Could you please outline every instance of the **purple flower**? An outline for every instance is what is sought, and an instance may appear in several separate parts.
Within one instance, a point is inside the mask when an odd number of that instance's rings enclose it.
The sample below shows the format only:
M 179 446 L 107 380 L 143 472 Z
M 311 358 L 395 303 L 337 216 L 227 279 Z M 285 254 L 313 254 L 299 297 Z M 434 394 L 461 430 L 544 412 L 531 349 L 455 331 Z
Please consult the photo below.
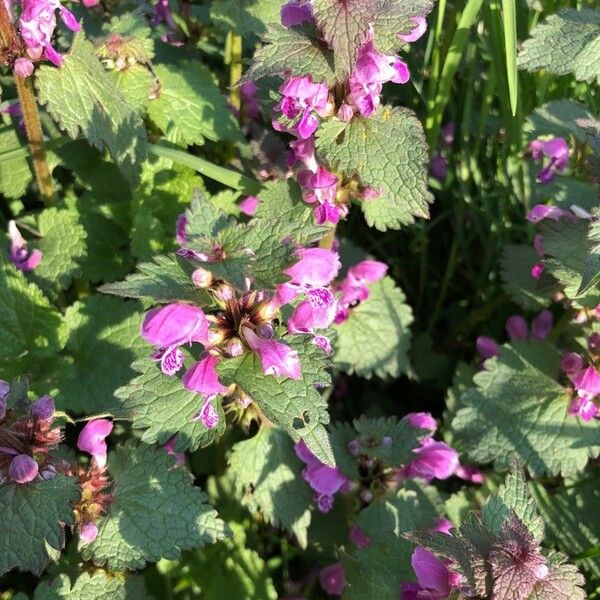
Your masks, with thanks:
M 575 222 L 576 217 L 571 213 L 558 207 L 541 204 L 537 204 L 530 210 L 526 216 L 526 218 L 530 223 L 536 224 L 545 219 L 551 219 L 557 222 L 562 216 Z
M 160 361 L 162 372 L 168 375 L 173 375 L 182 368 L 184 357 L 179 347 L 184 344 L 193 342 L 208 343 L 208 322 L 203 311 L 198 307 L 183 303 L 174 303 L 148 312 L 141 327 L 141 335 L 145 340 L 158 347 L 158 351 L 153 354 L 154 359 Z
M 499 355 L 500 353 L 499 347 L 496 341 L 492 338 L 485 336 L 479 336 L 476 341 L 476 348 L 478 353 L 481 358 L 485 360 Z
M 418 457 L 403 469 L 403 475 L 410 478 L 417 477 L 429 481 L 434 478 L 441 479 L 446 479 L 455 473 L 459 465 L 458 452 L 443 442 L 434 441 L 430 437 L 420 441 L 421 446 L 413 451 Z
M 62 65 L 63 58 L 51 45 L 52 36 L 56 27 L 56 20 L 55 11 L 58 10 L 62 21 L 71 31 L 78 31 L 82 28 L 73 14 L 61 4 L 60 0 L 23 0 L 23 7 L 19 22 L 21 36 L 26 46 L 29 56 L 34 60 L 38 60 L 43 56 L 58 66 Z
M 415 413 L 410 413 L 404 416 L 402 420 L 407 422 L 411 427 L 416 428 L 428 430 L 430 431 L 429 437 L 437 430 L 437 423 L 430 413 L 422 412 Z
M 430 172 L 433 177 L 439 181 L 443 183 L 445 181 L 447 174 L 447 160 L 439 152 L 435 152 L 432 156 L 430 166 Z
M 531 275 L 534 279 L 540 279 L 545 269 L 544 265 L 540 263 L 537 263 L 532 267 L 531 272 L 530 271 Z
M 186 459 L 184 452 L 178 452 L 175 450 L 177 438 L 174 435 L 168 442 L 163 445 L 163 449 L 171 456 L 174 458 L 175 464 L 177 466 L 184 466 Z
M 507 319 L 505 327 L 507 333 L 512 341 L 519 340 L 527 340 L 528 338 L 529 332 L 527 323 L 523 317 L 519 315 L 512 315 Z
M 333 294 L 326 288 L 314 288 L 306 291 L 306 295 L 307 299 L 299 304 L 296 308 L 293 314 L 287 322 L 288 330 L 292 333 L 313 333 L 315 329 L 323 329 L 328 327 L 333 323 L 338 309 L 336 300 Z
M 266 374 L 278 376 L 285 376 L 296 380 L 301 378 L 301 367 L 298 352 L 294 350 L 285 344 L 272 339 L 264 339 L 259 337 L 248 327 L 242 327 L 242 333 L 250 348 L 257 353 L 261 361 L 263 372 Z
M 413 553 L 411 560 L 411 564 L 417 577 L 418 585 L 412 584 L 404 584 L 401 598 L 404 600 L 415 598 L 431 600 L 445 600 L 450 594 L 452 587 L 452 577 L 445 564 L 428 551 L 418 546 Z
M 192 421 L 201 421 L 207 429 L 212 429 L 218 425 L 220 419 L 217 411 L 212 404 L 213 397 L 207 397 L 205 400 L 203 405 L 199 412 L 193 417 Z
M 531 338 L 539 341 L 543 341 L 551 331 L 553 324 L 553 316 L 551 312 L 547 310 L 542 310 L 539 314 L 532 322 L 531 327 Z
M 315 140 L 313 136 L 306 139 L 300 139 L 290 142 L 291 153 L 290 156 L 290 167 L 297 162 L 301 162 L 308 170 L 314 173 L 318 171 L 319 166 L 316 160 L 315 151 Z
M 409 33 L 405 34 L 398 34 L 398 37 L 403 41 L 407 43 L 411 43 L 416 41 L 422 37 L 427 30 L 427 24 L 426 20 L 424 16 L 417 16 L 409 18 L 414 24 L 413 29 Z
M 253 216 L 258 208 L 259 202 L 259 198 L 253 196 L 249 196 L 240 202 L 239 207 L 242 213 L 248 216 Z
M 291 133 L 302 139 L 310 138 L 318 128 L 319 122 L 315 114 L 326 117 L 328 109 L 328 97 L 329 93 L 327 83 L 313 83 L 311 77 L 291 77 L 283 83 L 279 91 L 284 97 L 276 106 L 274 110 L 283 114 L 279 119 L 274 119 L 272 124 L 276 130 Z
M 339 563 L 335 563 L 322 569 L 319 574 L 319 581 L 322 588 L 327 594 L 331 595 L 340 596 L 347 584 L 343 566 Z
M 368 284 L 373 283 L 383 278 L 387 272 L 388 266 L 382 262 L 371 260 L 364 260 L 349 269 L 346 277 L 339 286 L 339 290 L 342 292 L 341 302 L 342 306 L 347 308 L 355 302 L 366 300 L 370 295 Z M 336 322 L 343 317 L 341 314 Z
M 484 473 L 479 469 L 473 466 L 469 465 L 459 465 L 456 470 L 454 474 L 458 477 L 466 481 L 476 484 L 481 484 L 485 483 L 486 477 Z
M 289 0 L 281 9 L 281 22 L 284 27 L 293 27 L 313 20 L 313 15 L 312 4 L 310 0 Z
M 598 408 L 591 399 L 584 397 L 576 397 L 571 400 L 568 411 L 568 414 L 581 417 L 585 421 L 590 421 L 600 413 Z
M 348 81 L 348 85 L 350 92 L 347 98 L 347 103 L 357 108 L 361 115 L 368 117 L 372 115 L 380 104 L 380 97 L 384 83 L 391 82 L 404 84 L 409 80 L 410 74 L 407 65 L 398 56 L 390 56 L 380 53 L 374 49 L 372 42 L 369 40 L 362 46 L 357 59 L 356 65 Z
M 591 400 L 600 393 L 600 374 L 592 365 L 575 374 L 571 379 L 580 397 Z
M 42 252 L 38 250 L 29 251 L 25 240 L 22 236 L 17 227 L 15 221 L 11 220 L 8 225 L 8 233 L 11 241 L 11 245 L 9 254 L 9 258 L 16 268 L 24 272 L 30 272 L 38 266 L 42 258 Z
M 8 473 L 9 479 L 17 483 L 22 484 L 28 483 L 32 481 L 37 477 L 39 469 L 37 462 L 30 456 L 25 454 L 17 454 L 10 462 Z
M 258 88 L 256 84 L 252 81 L 245 81 L 240 87 L 243 110 L 243 115 L 248 119 L 252 120 L 257 118 L 260 111 L 260 107 L 256 95 Z
M 30 411 L 31 415 L 40 421 L 49 421 L 54 418 L 55 408 L 55 404 L 53 398 L 47 395 L 41 397 L 32 404 Z
M 329 512 L 333 506 L 333 499 L 335 494 L 347 484 L 348 480 L 337 468 L 326 465 L 319 460 L 309 449 L 303 440 L 302 440 L 295 445 L 295 452 L 298 457 L 306 466 L 301 474 L 305 480 L 316 493 L 315 500 L 320 511 L 324 513 Z
M 88 422 L 81 431 L 78 438 L 77 445 L 80 450 L 90 454 L 98 467 L 102 468 L 106 465 L 107 457 L 107 450 L 106 437 L 112 432 L 113 426 L 112 422 L 106 419 L 95 419 Z
M 158 0 L 158 2 L 156 3 L 151 21 L 151 25 L 155 27 L 163 21 L 169 29 L 174 30 L 176 29 L 176 24 L 173 18 L 170 7 L 169 0 Z
M 556 173 L 561 173 L 568 167 L 569 161 L 569 147 L 565 139 L 558 137 L 544 141 L 537 139 L 533 141 L 529 144 L 528 148 L 532 156 L 535 161 L 544 160 L 544 164 L 537 176 L 537 181 L 544 184 L 552 181 Z
M 347 211 L 336 205 L 337 185 L 339 180 L 338 177 L 320 165 L 315 173 L 305 169 L 298 174 L 298 181 L 303 189 L 302 192 L 304 201 L 310 204 L 315 204 L 315 217 L 318 224 L 329 222 L 333 224 L 337 224 L 339 220 Z

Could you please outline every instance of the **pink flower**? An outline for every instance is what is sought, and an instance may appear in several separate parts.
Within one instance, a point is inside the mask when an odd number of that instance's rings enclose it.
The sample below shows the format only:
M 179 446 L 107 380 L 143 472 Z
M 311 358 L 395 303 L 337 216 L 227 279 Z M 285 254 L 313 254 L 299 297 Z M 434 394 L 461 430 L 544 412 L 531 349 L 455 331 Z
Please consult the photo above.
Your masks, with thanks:
M 581 371 L 571 378 L 574 385 L 577 390 L 580 397 L 591 400 L 600 393 L 600 374 L 592 365 Z
M 331 595 L 340 596 L 347 584 L 345 576 L 345 572 L 343 567 L 340 563 L 336 563 L 321 569 L 319 576 L 319 581 L 322 588 L 327 594 Z
M 83 5 L 87 8 L 90 8 L 98 5 L 100 1 L 101 0 L 82 0 Z
M 539 263 L 537 263 L 532 267 L 531 272 L 531 276 L 535 279 L 540 279 L 545 269 L 543 264 Z
M 372 260 L 364 260 L 349 269 L 346 277 L 339 286 L 339 290 L 342 292 L 341 305 L 348 307 L 355 302 L 366 300 L 370 295 L 368 284 L 373 283 L 383 278 L 387 274 L 388 267 L 385 263 Z
M 568 414 L 581 417 L 585 421 L 590 421 L 600 413 L 598 408 L 591 399 L 584 397 L 577 397 L 572 399 L 568 410 Z
M 313 20 L 313 14 L 311 0 L 289 0 L 281 9 L 281 22 L 284 27 L 293 27 Z
M 37 477 L 39 470 L 38 464 L 31 456 L 24 454 L 17 454 L 10 462 L 8 473 L 9 479 L 17 483 L 22 484 L 28 483 L 32 481 Z
M 523 317 L 519 315 L 512 315 L 507 319 L 505 327 L 507 333 L 512 341 L 519 340 L 527 340 L 528 338 L 529 332 L 527 323 Z
M 248 327 L 242 327 L 242 333 L 251 349 L 257 353 L 261 361 L 264 374 L 279 376 L 286 376 L 292 379 L 301 379 L 301 367 L 298 352 L 294 350 L 285 344 L 272 339 L 264 339 L 259 337 Z
M 416 428 L 422 429 L 429 430 L 431 436 L 437 429 L 437 423 L 430 413 L 422 412 L 415 413 L 410 413 L 404 416 L 402 420 L 407 422 L 411 427 Z
M 291 277 L 289 283 L 296 286 L 321 288 L 330 284 L 336 277 L 341 267 L 338 254 L 330 250 L 322 248 L 302 248 L 297 251 L 299 259 L 293 266 L 283 272 Z
M 318 128 L 319 122 L 314 113 L 320 116 L 326 116 L 328 108 L 328 88 L 326 83 L 313 83 L 311 77 L 298 77 L 294 76 L 285 81 L 278 91 L 283 95 L 283 99 L 277 104 L 274 110 L 283 114 L 280 118 L 273 120 L 273 126 L 276 130 L 289 132 L 302 139 L 306 139 L 312 136 Z
M 427 24 L 426 20 L 424 16 L 416 16 L 409 19 L 415 24 L 413 28 L 408 34 L 398 34 L 398 37 L 403 41 L 407 43 L 411 43 L 416 41 L 422 37 L 427 30 Z
M 380 104 L 380 97 L 383 84 L 390 81 L 396 83 L 405 83 L 411 78 L 407 65 L 396 56 L 385 55 L 375 50 L 370 39 L 362 46 L 353 72 L 348 81 L 350 93 L 347 98 L 348 104 L 357 108 L 361 115 L 368 117 L 372 115 Z
M 212 429 L 218 425 L 220 419 L 217 411 L 214 407 L 212 403 L 212 397 L 207 397 L 205 400 L 203 405 L 199 412 L 193 417 L 192 421 L 201 421 L 207 429 Z
M 315 217 L 318 224 L 322 224 L 326 222 L 337 224 L 341 216 L 345 216 L 342 209 L 335 204 L 337 192 L 338 177 L 320 165 L 315 172 L 304 170 L 298 174 L 298 181 L 303 189 L 302 192 L 304 201 L 310 204 L 315 204 Z
M 177 438 L 174 435 L 168 442 L 163 445 L 163 449 L 171 456 L 174 458 L 175 464 L 177 466 L 184 466 L 186 459 L 184 452 L 178 452 L 175 450 Z
M 14 64 L 14 73 L 17 77 L 24 78 L 30 77 L 33 73 L 34 69 L 33 63 L 29 60 L 21 57 L 16 60 Z
M 334 498 L 335 494 L 339 491 L 347 484 L 348 480 L 337 468 L 326 465 L 319 460 L 309 449 L 303 440 L 302 440 L 295 445 L 295 452 L 298 457 L 306 466 L 301 474 L 305 480 L 316 493 L 315 500 L 320 511 L 324 513 L 329 512 L 333 506 Z
M 316 173 L 319 167 L 315 155 L 315 140 L 313 136 L 306 139 L 300 139 L 290 142 L 291 153 L 290 158 L 290 167 L 297 162 L 301 162 L 311 172 Z
M 313 333 L 315 329 L 323 329 L 329 327 L 334 321 L 337 311 L 337 303 L 333 294 L 327 288 L 313 288 L 306 291 L 307 299 L 299 304 L 296 308 L 292 316 L 287 322 L 288 330 L 292 333 Z
M 52 36 L 56 27 L 55 11 L 58 10 L 62 21 L 71 31 L 78 31 L 82 28 L 73 14 L 61 4 L 60 0 L 23 0 L 23 7 L 19 22 L 21 36 L 27 48 L 29 56 L 34 60 L 39 60 L 43 55 L 57 66 L 62 64 L 63 58 L 51 45 Z
M 98 467 L 102 468 L 106 465 L 107 457 L 107 450 L 106 437 L 112 432 L 113 426 L 112 422 L 106 419 L 95 419 L 88 422 L 81 431 L 78 438 L 77 445 L 80 450 L 90 454 Z
M 484 336 L 479 336 L 476 341 L 476 348 L 479 355 L 483 360 L 488 359 L 499 355 L 500 353 L 499 347 L 496 341 L 490 337 Z
M 410 584 L 404 584 L 402 600 L 409 598 L 420 598 L 430 600 L 445 600 L 450 594 L 452 587 L 453 577 L 449 572 L 445 564 L 428 551 L 418 546 L 413 553 L 411 560 L 411 564 L 417 577 L 418 585 Z M 406 595 L 404 589 L 408 592 L 414 595 Z
M 184 360 L 183 354 L 178 347 L 187 343 L 198 342 L 208 344 L 208 322 L 203 311 L 198 307 L 183 303 L 173 303 L 158 309 L 154 309 L 148 312 L 141 327 L 141 334 L 144 339 L 159 348 L 153 355 L 154 359 L 160 361 L 162 372 L 168 375 L 173 375 L 182 368 Z
M 469 465 L 459 465 L 456 470 L 454 474 L 458 477 L 466 481 L 476 484 L 481 484 L 485 483 L 486 477 L 484 473 L 479 469 L 473 466 Z
M 217 356 L 207 355 L 188 369 L 183 378 L 183 384 L 186 389 L 196 392 L 204 396 L 213 397 L 218 394 L 223 394 L 227 392 L 228 388 L 222 385 L 218 378 L 216 367 L 219 361 Z
M 16 268 L 24 272 L 28 272 L 34 270 L 39 264 L 42 258 L 42 252 L 39 250 L 28 251 L 27 243 L 20 233 L 16 225 L 15 221 L 11 220 L 8 224 L 8 233 L 11 241 L 11 245 L 9 254 L 9 258 Z
M 151 20 L 151 24 L 154 28 L 162 22 L 164 22 L 169 29 L 174 30 L 176 29 L 176 24 L 173 18 L 170 7 L 169 0 L 158 0 L 154 8 L 154 12 Z
M 442 156 L 439 152 L 434 152 L 431 158 L 430 169 L 431 176 L 443 183 L 446 179 L 447 173 L 447 159 Z
M 527 214 L 526 218 L 530 223 L 536 224 L 545 219 L 550 219 L 557 221 L 563 217 L 567 218 L 575 222 L 576 217 L 571 213 L 558 207 L 541 204 L 537 204 Z
M 242 213 L 248 216 L 253 216 L 258 208 L 259 202 L 259 198 L 253 196 L 249 196 L 244 199 L 239 205 L 240 209 Z
M 421 446 L 413 451 L 417 456 L 415 460 L 404 468 L 404 477 L 417 477 L 429 481 L 434 478 L 441 479 L 446 479 L 455 473 L 459 465 L 458 452 L 443 442 L 434 441 L 430 437 L 421 441 Z
M 547 159 L 542 169 L 538 172 L 537 181 L 542 184 L 548 183 L 554 179 L 556 173 L 561 173 L 568 167 L 569 161 L 569 147 L 565 139 L 558 137 L 544 141 L 537 139 L 531 142 L 528 147 L 534 160 L 537 161 Z

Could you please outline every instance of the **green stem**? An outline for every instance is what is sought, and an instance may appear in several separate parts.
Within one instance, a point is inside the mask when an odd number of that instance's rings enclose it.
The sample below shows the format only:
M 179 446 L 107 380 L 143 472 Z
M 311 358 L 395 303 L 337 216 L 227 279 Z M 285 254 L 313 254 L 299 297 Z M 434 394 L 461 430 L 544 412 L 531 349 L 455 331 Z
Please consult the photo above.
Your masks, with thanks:
M 229 100 L 231 105 L 239 112 L 241 109 L 241 88 L 237 85 L 242 75 L 242 37 L 231 31 L 227 34 L 225 53 L 225 64 L 229 65 L 230 74 L 229 81 L 230 89 Z
M 40 193 L 45 203 L 52 203 L 54 194 L 52 176 L 46 158 L 43 139 L 43 135 L 31 77 L 21 78 L 15 76 L 15 81 L 28 140 L 29 148 Z M 22 45 L 14 28 L 11 17 L 4 2 L 0 2 L 0 38 L 5 52 L 19 56 L 22 52 Z

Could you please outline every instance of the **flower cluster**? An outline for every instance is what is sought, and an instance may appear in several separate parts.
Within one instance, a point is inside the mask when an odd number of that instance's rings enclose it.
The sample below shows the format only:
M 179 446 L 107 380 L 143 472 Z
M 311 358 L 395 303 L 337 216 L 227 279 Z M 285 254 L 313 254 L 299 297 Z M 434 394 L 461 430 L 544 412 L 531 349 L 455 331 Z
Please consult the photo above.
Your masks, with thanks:
M 581 417 L 584 421 L 589 421 L 594 418 L 600 418 L 600 409 L 594 401 L 600 393 L 600 374 L 593 364 L 586 365 L 581 355 L 574 352 L 567 352 L 561 357 L 561 368 L 572 384 L 576 393 L 569 406 L 568 413 Z M 594 332 L 588 340 L 588 348 L 593 361 L 600 346 L 600 335 Z
M 354 68 L 340 90 L 330 90 L 326 83 L 315 81 L 309 76 L 289 76 L 278 89 L 282 100 L 274 107 L 275 115 L 272 121 L 274 129 L 294 135 L 296 139 L 290 143 L 291 152 L 290 165 L 300 164 L 297 177 L 303 191 L 303 199 L 313 206 L 316 221 L 320 224 L 328 222 L 335 224 L 348 213 L 348 202 L 351 194 L 367 201 L 375 199 L 380 195 L 379 191 L 366 187 L 362 188 L 357 181 L 343 182 L 342 178 L 319 164 L 316 157 L 314 135 L 319 126 L 320 120 L 336 115 L 341 121 L 348 122 L 358 115 L 367 118 L 374 114 L 380 104 L 384 83 L 406 84 L 410 78 L 408 66 L 398 56 L 382 54 L 373 46 L 374 32 L 372 27 L 361 44 Z M 281 9 L 281 21 L 286 28 L 313 21 L 312 3 L 302 0 L 291 0 Z M 426 31 L 425 17 L 416 16 L 411 19 L 415 27 L 408 34 L 399 34 L 399 39 L 406 43 L 417 41 Z
M 56 449 L 63 437 L 61 429 L 53 426 L 55 411 L 54 400 L 49 396 L 42 396 L 32 403 L 25 414 L 8 407 L 7 402 L 11 387 L 6 381 L 0 380 L 0 483 L 8 480 L 20 484 L 26 484 L 39 479 L 52 479 L 56 474 L 57 468 L 61 468 L 63 462 L 52 457 L 52 451 Z

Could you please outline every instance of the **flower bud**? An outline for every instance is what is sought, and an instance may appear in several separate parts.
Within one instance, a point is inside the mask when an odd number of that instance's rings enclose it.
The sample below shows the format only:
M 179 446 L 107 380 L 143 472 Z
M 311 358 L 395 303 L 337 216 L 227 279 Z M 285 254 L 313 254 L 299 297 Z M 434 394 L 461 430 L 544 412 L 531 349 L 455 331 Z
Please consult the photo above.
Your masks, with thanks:
M 361 446 L 358 440 L 353 440 L 349 442 L 347 446 L 348 452 L 354 456 L 358 456 Z
M 344 102 L 338 111 L 338 119 L 343 122 L 348 122 L 352 119 L 354 115 L 354 111 L 352 107 Z
M 507 333 L 512 341 L 519 340 L 526 340 L 528 337 L 528 328 L 527 324 L 525 320 L 522 316 L 518 315 L 511 315 L 507 320 L 505 327 Z
M 594 332 L 596 333 L 592 333 L 588 340 L 588 347 L 589 351 L 593 353 L 597 353 L 600 347 L 600 333 Z
M 561 369 L 568 375 L 578 373 L 582 369 L 583 363 L 582 357 L 578 354 L 573 352 L 568 352 L 563 355 L 561 359 Z
M 48 421 L 52 419 L 54 415 L 55 411 L 55 404 L 53 399 L 49 396 L 45 395 L 36 400 L 31 407 L 30 411 L 31 415 L 40 421 Z
M 206 270 L 202 268 L 197 268 L 192 274 L 192 280 L 195 286 L 201 288 L 206 288 L 210 287 L 213 281 L 213 277 L 211 272 Z
M 230 339 L 227 344 L 226 352 L 232 357 L 240 356 L 244 351 L 244 347 L 241 341 L 237 338 Z
M 373 498 L 373 493 L 369 490 L 365 489 L 361 491 L 360 496 L 361 500 L 366 503 L 370 503 L 371 502 Z
M 38 464 L 30 455 L 20 454 L 13 458 L 10 464 L 8 474 L 10 479 L 20 484 L 28 483 L 35 479 L 38 474 Z

